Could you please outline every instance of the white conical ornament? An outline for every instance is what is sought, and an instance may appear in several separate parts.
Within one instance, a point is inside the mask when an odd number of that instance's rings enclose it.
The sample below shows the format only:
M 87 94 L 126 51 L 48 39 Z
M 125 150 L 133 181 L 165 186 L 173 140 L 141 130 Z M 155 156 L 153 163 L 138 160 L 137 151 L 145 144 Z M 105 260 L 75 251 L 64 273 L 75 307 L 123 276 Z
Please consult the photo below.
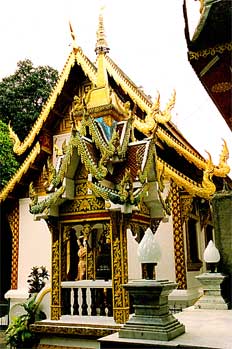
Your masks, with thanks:
M 219 252 L 214 243 L 212 240 L 210 240 L 204 252 L 203 259 L 204 257 L 205 262 L 210 263 L 218 263 L 220 259 L 220 255 Z
M 155 237 L 150 228 L 148 228 L 145 232 L 145 233 L 138 247 L 138 256 L 140 263 L 156 263 L 160 260 L 161 256 L 161 251 L 158 243 L 155 238 Z

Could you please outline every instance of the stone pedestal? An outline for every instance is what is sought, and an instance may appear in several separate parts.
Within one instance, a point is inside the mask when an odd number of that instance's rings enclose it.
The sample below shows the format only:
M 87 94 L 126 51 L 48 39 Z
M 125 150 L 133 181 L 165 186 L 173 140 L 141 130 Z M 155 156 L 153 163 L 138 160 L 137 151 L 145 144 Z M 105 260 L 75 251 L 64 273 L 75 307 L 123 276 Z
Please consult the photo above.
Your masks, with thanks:
M 176 284 L 167 280 L 136 280 L 122 286 L 128 290 L 131 297 L 132 296 L 135 313 L 126 323 L 119 332 L 119 337 L 123 338 L 151 340 L 161 340 L 165 341 L 170 340 L 184 333 L 185 332 L 185 328 L 173 315 L 169 313 L 168 296 L 172 290 L 176 288 Z
M 223 310 L 227 310 L 228 309 L 228 305 L 225 301 L 221 295 L 221 288 L 220 286 L 223 281 L 226 277 L 220 273 L 205 273 L 195 277 L 202 284 L 203 290 L 203 295 L 195 304 L 195 308 L 202 309 L 212 309 L 216 310 L 218 309 Z

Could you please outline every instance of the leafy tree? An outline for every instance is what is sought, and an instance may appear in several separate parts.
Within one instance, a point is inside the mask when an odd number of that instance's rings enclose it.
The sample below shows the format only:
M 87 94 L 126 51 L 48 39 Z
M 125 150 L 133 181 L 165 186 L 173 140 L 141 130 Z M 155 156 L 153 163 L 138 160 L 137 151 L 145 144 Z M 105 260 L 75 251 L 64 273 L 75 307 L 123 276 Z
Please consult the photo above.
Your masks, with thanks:
M 3 122 L 0 119 L 0 189 L 5 185 L 14 173 L 16 169 L 17 169 L 19 165 L 18 162 L 15 157 L 12 150 L 12 142 L 9 136 L 8 126 Z
M 58 71 L 48 66 L 44 66 L 34 67 L 32 63 L 29 59 L 17 62 L 17 69 L 13 75 L 3 78 L 0 84 L 0 119 L 7 124 L 10 122 L 14 130 L 20 139 L 23 140 L 28 133 L 37 117 L 40 113 L 43 105 L 47 99 L 58 77 Z

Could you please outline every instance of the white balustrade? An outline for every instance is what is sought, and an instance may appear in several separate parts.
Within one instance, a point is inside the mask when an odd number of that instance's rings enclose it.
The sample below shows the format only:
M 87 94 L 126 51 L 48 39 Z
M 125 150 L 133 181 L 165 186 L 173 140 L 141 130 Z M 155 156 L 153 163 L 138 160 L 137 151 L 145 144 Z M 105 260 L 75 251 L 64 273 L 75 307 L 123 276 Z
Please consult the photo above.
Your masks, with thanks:
M 74 315 L 97 315 L 112 316 L 112 281 L 98 280 L 82 280 L 80 281 L 65 281 L 61 282 L 62 290 L 69 290 L 65 296 L 63 291 L 61 296 L 63 297 L 62 304 L 65 309 L 65 314 Z

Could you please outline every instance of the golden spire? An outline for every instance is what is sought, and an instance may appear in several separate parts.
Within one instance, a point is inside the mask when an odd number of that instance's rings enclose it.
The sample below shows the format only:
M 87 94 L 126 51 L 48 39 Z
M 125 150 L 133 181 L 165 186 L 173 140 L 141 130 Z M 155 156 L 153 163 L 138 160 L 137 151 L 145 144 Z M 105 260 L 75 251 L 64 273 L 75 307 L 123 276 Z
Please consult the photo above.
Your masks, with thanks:
M 107 43 L 106 40 L 104 29 L 103 17 L 103 13 L 104 7 L 101 7 L 99 17 L 97 34 L 97 40 L 95 50 L 96 54 L 98 54 L 102 52 L 104 53 L 108 53 L 110 49 L 109 48 Z
M 76 40 L 76 36 L 74 32 L 70 21 L 69 22 L 69 26 L 72 39 L 72 43 L 73 49 L 78 49 L 78 46 Z

